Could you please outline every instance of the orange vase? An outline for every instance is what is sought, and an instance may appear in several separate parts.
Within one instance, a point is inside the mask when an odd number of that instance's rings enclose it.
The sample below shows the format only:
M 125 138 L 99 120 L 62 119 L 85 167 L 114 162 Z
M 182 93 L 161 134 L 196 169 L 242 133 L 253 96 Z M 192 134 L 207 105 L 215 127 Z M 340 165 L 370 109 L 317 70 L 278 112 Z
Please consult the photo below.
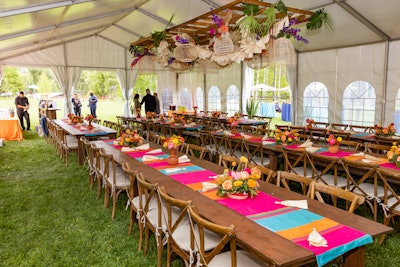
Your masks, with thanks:
M 237 126 L 232 126 L 231 129 L 231 133 L 233 134 L 237 134 Z
M 328 148 L 328 152 L 334 154 L 338 153 L 339 149 L 339 146 L 335 145 L 333 146 L 329 146 Z
M 178 161 L 178 157 L 177 153 L 178 155 L 177 149 L 170 149 L 170 156 L 167 160 L 167 163 L 170 165 L 174 166 L 178 164 L 179 160 Z

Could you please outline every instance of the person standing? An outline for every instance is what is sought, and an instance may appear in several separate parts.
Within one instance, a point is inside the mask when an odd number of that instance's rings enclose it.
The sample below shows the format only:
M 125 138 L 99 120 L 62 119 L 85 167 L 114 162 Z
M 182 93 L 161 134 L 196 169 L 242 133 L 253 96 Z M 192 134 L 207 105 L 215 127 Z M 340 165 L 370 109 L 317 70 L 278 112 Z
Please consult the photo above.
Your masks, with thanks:
M 98 100 L 96 96 L 95 96 L 93 92 L 90 92 L 89 103 L 89 105 L 88 105 L 90 109 L 91 115 L 95 118 L 97 118 L 96 113 L 97 104 Z
M 71 101 L 73 105 L 74 109 L 74 112 L 76 116 L 81 116 L 81 109 L 82 105 L 80 99 L 79 99 L 77 94 L 74 94 L 74 96 Z
M 155 112 L 156 104 L 155 96 L 151 95 L 150 89 L 146 89 L 146 94 L 143 98 L 140 104 L 141 106 L 144 102 L 145 104 L 145 112 Z
M 138 116 L 140 113 L 141 105 L 139 99 L 140 95 L 139 97 L 139 94 L 135 94 L 134 99 L 134 109 L 135 109 L 134 111 L 136 116 Z
M 28 111 L 29 107 L 29 103 L 28 98 L 24 96 L 24 92 L 22 91 L 20 91 L 19 96 L 18 95 L 15 99 L 15 105 L 17 110 L 17 114 L 19 118 L 22 129 L 25 130 L 23 118 L 25 118 L 27 125 L 27 130 L 30 131 L 30 119 Z
M 155 92 L 154 91 L 153 95 L 155 99 L 156 103 L 155 112 L 157 115 L 160 114 L 160 102 L 158 98 L 158 94 Z

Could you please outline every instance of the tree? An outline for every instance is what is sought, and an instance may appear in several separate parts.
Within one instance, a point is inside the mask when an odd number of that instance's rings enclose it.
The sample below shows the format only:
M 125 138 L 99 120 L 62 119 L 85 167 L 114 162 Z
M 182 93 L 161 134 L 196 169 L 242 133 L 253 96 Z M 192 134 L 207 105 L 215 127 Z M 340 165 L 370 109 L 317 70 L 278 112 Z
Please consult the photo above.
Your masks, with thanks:
M 1 92 L 11 92 L 15 93 L 20 91 L 23 90 L 24 86 L 21 77 L 18 72 L 17 68 L 11 67 L 6 67 L 4 73 L 4 75 L 0 89 Z
M 52 85 L 51 81 L 50 81 L 48 76 L 45 72 L 41 72 L 38 82 L 34 84 L 37 84 L 39 88 L 39 92 L 44 93 L 48 93 L 52 91 Z

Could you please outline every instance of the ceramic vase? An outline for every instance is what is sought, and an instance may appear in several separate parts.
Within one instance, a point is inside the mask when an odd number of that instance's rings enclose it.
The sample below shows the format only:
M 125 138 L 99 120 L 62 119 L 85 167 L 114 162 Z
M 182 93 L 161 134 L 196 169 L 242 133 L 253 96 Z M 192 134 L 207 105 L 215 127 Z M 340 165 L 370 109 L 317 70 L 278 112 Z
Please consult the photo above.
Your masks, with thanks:
M 168 164 L 174 166 L 178 164 L 179 160 L 178 161 L 178 157 L 177 153 L 178 155 L 177 149 L 170 149 L 170 156 L 167 160 Z

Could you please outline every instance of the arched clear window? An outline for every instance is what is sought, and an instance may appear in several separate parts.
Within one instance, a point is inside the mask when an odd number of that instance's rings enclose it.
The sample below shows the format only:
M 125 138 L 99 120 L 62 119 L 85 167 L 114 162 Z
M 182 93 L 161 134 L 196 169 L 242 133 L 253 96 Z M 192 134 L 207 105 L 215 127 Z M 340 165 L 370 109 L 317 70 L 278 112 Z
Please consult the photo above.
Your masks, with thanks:
M 217 86 L 212 86 L 209 91 L 208 98 L 208 110 L 211 111 L 220 111 L 221 109 L 220 91 Z
M 400 132 L 400 89 L 399 89 L 396 96 L 395 107 L 394 120 L 395 128 L 397 132 Z
M 164 88 L 162 91 L 162 110 L 164 112 L 168 112 L 169 108 L 170 107 L 168 106 L 173 104 L 173 94 L 172 90 L 168 88 Z
M 369 82 L 359 80 L 351 83 L 347 87 L 344 92 L 343 96 L 342 107 L 342 123 L 348 124 L 370 126 L 374 126 L 374 121 L 376 101 L 376 97 L 375 90 Z
M 187 110 L 192 109 L 192 107 L 191 96 L 189 90 L 186 88 L 182 88 L 180 91 L 179 97 L 180 101 L 178 106 L 185 106 Z
M 239 111 L 239 106 L 240 94 L 238 88 L 234 85 L 232 85 L 228 87 L 227 94 L 227 104 L 226 102 L 227 107 L 227 111 L 229 116 L 231 116 L 235 113 Z
M 304 99 L 303 105 L 304 115 L 305 120 L 308 118 L 312 119 L 315 121 L 328 122 L 328 113 L 329 95 L 328 90 L 324 84 L 320 82 L 311 82 L 306 88 L 303 95 Z
M 199 88 L 196 88 L 196 100 L 197 106 L 199 110 L 204 110 L 204 92 L 202 88 L 201 87 L 197 87 Z

